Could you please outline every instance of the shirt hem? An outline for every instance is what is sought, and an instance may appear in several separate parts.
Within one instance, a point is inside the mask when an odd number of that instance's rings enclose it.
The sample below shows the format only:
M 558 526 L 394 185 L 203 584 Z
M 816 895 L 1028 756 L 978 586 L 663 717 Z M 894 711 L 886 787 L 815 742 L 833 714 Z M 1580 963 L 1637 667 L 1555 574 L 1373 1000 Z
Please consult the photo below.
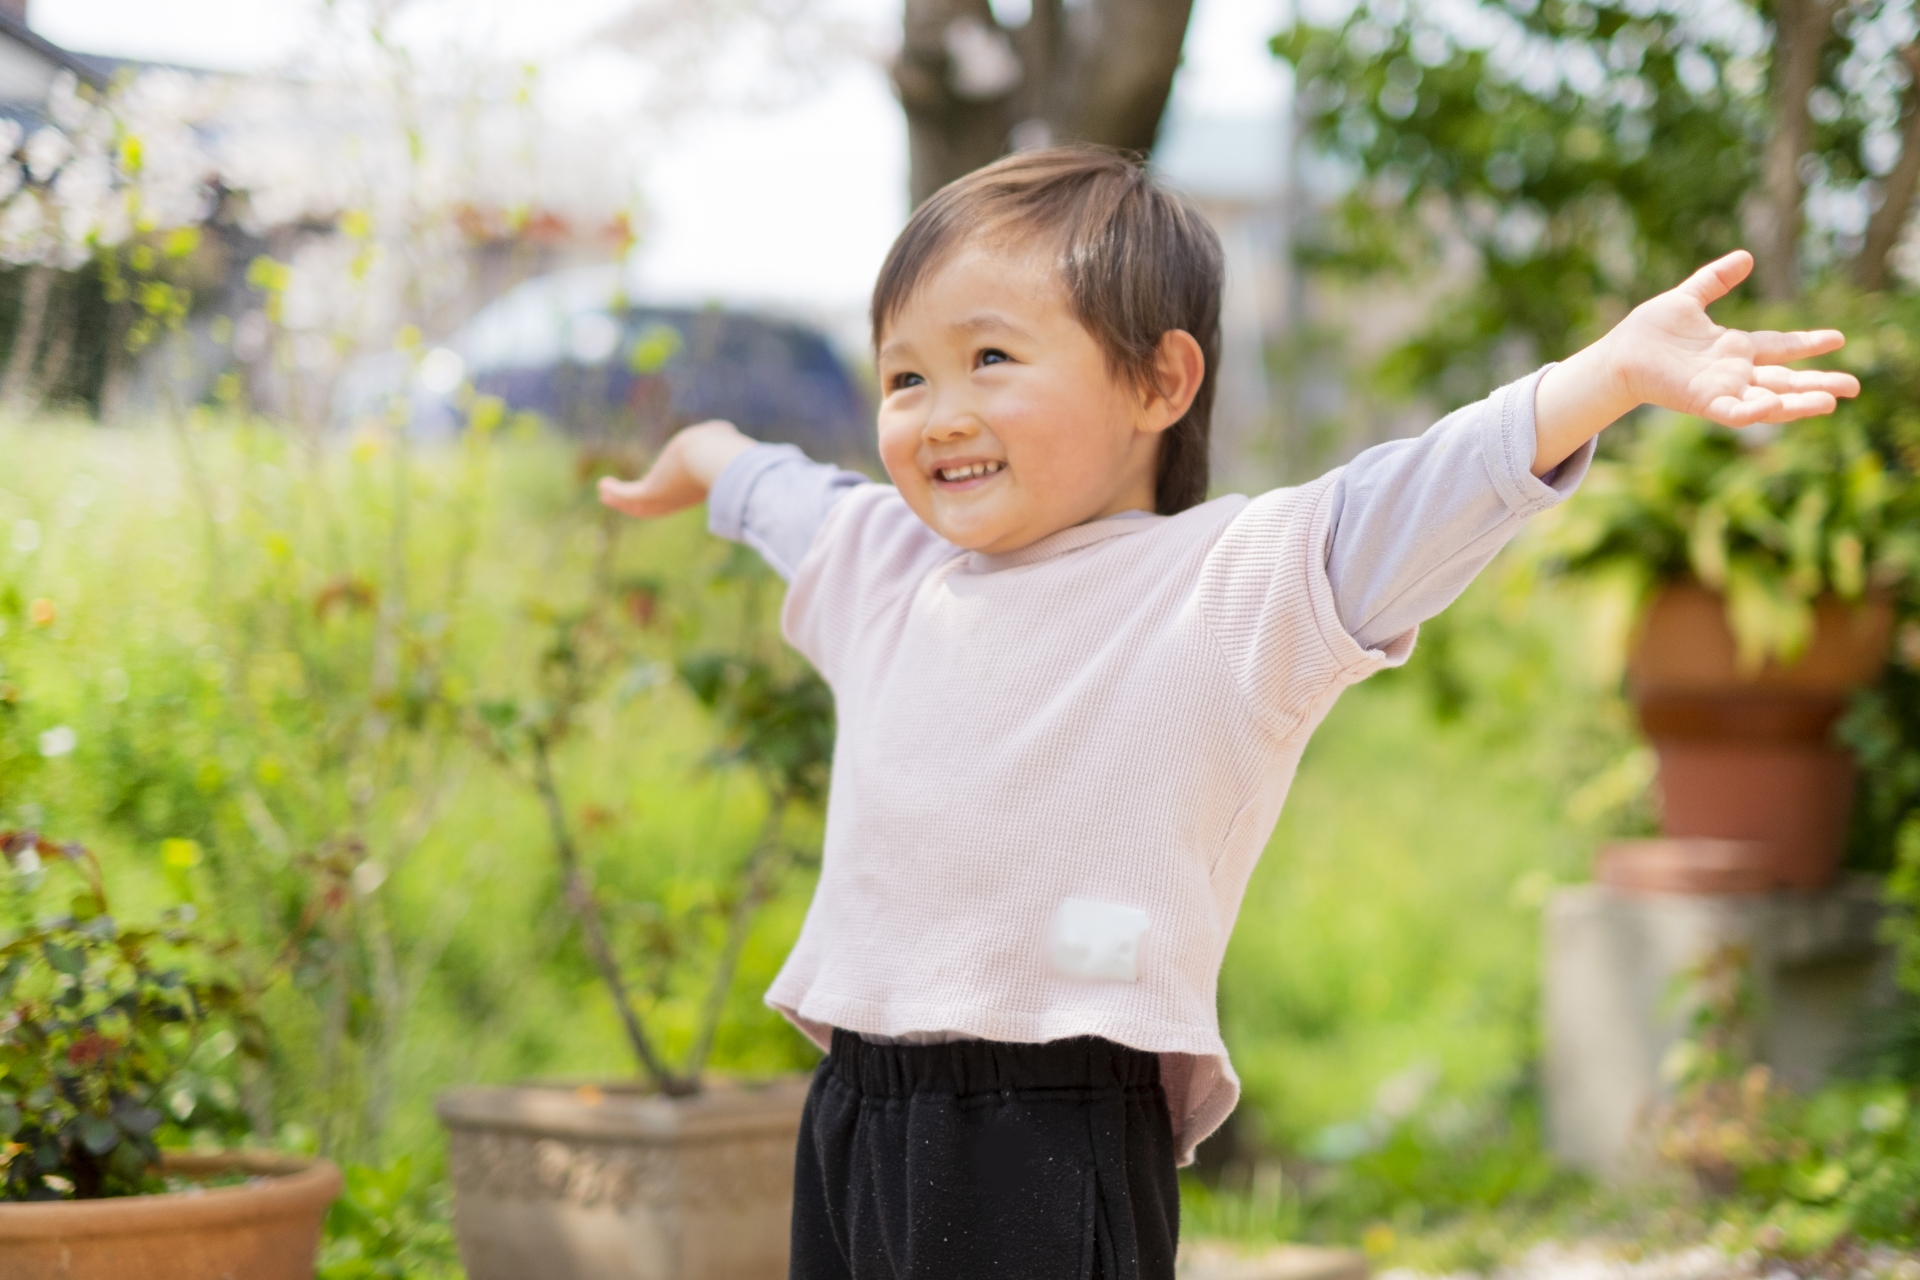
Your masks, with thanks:
M 1168 1023 L 1148 1023 L 1118 1015 L 1067 1010 L 1036 1016 L 979 1008 L 957 1011 L 950 1005 L 897 1001 L 883 1005 L 809 992 L 795 1000 L 785 993 L 769 991 L 764 1003 L 784 1015 L 824 1049 L 830 1044 L 830 1030 L 836 1027 L 856 1033 L 897 1037 L 916 1032 L 952 1032 L 1007 1043 L 1041 1043 L 1081 1035 L 1097 1035 L 1146 1052 L 1176 1052 L 1225 1058 L 1226 1050 L 1216 1031 L 1198 1033 L 1194 1027 Z M 826 1034 L 816 1034 L 812 1028 L 826 1028 Z
M 1037 1044 L 1084 1035 L 1101 1037 L 1145 1052 L 1207 1061 L 1213 1068 L 1215 1078 L 1199 1100 L 1168 1098 L 1175 1139 L 1177 1168 L 1192 1165 L 1198 1145 L 1221 1125 L 1237 1104 L 1241 1087 L 1218 1031 L 1196 1040 L 1193 1028 L 1155 1023 L 1143 1031 L 1138 1021 L 1099 1015 L 1062 1017 L 1040 1030 L 1028 1016 L 1010 1018 L 1002 1012 L 978 1009 L 957 1014 L 950 1007 L 900 1001 L 883 1006 L 888 1013 L 923 1008 L 939 1026 L 906 1025 L 871 1015 L 876 1008 L 870 1002 L 822 997 L 810 992 L 800 999 L 810 1010 L 806 1013 L 771 990 L 763 1000 L 824 1052 L 829 1051 L 835 1027 L 860 1034 L 898 1036 L 911 1031 L 953 1031 L 993 1042 Z

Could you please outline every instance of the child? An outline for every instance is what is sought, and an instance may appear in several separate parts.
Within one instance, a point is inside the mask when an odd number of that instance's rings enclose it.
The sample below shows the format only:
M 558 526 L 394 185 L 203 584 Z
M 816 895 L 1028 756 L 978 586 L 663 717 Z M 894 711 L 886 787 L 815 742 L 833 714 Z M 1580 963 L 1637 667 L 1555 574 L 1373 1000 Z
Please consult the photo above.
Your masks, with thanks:
M 1780 367 L 1842 346 L 1838 331 L 1746 334 L 1714 325 L 1704 309 L 1747 275 L 1752 259 L 1734 252 L 1636 310 L 1598 343 L 1304 486 L 1205 501 L 1222 272 L 1218 242 L 1202 218 L 1127 158 L 1063 147 L 1014 155 L 946 187 L 915 212 L 880 273 L 871 310 L 880 386 L 879 443 L 891 488 L 705 422 L 676 435 L 642 481 L 602 481 L 601 500 L 633 516 L 658 517 L 708 499 L 713 532 L 752 545 L 790 584 L 783 629 L 834 689 L 839 724 L 821 878 L 801 935 L 766 999 L 823 1047 L 796 1155 L 793 1277 L 1171 1280 L 1179 1212 L 1175 1170 L 1234 1107 L 1239 1088 L 1217 1029 L 1215 981 L 1243 889 L 1275 822 L 1307 738 L 1344 687 L 1409 657 L 1417 625 L 1449 604 L 1529 516 L 1562 500 L 1584 475 L 1598 430 L 1645 402 L 1739 426 L 1825 413 L 1859 388 L 1851 376 Z

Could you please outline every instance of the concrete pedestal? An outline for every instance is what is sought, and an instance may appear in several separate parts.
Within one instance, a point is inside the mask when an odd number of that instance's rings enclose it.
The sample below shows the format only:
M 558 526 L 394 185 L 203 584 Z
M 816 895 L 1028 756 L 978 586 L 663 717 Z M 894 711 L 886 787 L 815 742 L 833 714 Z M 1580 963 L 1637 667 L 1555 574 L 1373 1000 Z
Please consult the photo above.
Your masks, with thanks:
M 1874 938 L 1881 911 L 1876 882 L 1861 879 L 1820 894 L 1737 895 L 1635 894 L 1590 884 L 1557 891 L 1544 914 L 1544 1085 L 1550 1150 L 1567 1165 L 1612 1177 L 1629 1173 L 1643 1157 L 1647 1124 L 1666 1093 L 1659 1065 L 1684 1032 L 1691 1010 L 1681 977 L 1721 946 L 1742 945 L 1752 955 L 1760 999 L 1759 1056 L 1788 1088 L 1807 1090 L 1826 1078 L 1867 1006 L 1891 995 L 1890 966 Z

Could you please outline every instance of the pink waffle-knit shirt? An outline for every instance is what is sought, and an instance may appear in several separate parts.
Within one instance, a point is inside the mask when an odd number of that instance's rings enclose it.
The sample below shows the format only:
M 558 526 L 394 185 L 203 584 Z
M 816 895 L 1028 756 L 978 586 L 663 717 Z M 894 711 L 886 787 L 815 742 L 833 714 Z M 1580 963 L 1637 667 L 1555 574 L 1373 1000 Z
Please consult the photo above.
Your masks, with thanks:
M 1346 686 L 1409 656 L 1416 621 L 1443 606 L 1528 516 L 1561 499 L 1583 473 L 1590 446 L 1545 484 L 1530 475 L 1533 375 L 1452 416 L 1421 439 L 1382 446 L 1320 481 L 1255 497 L 1227 496 L 1170 517 L 1134 513 L 1070 528 L 1004 556 L 965 552 L 935 535 L 889 486 L 838 482 L 816 531 L 807 524 L 782 619 L 787 636 L 834 690 L 839 724 L 820 880 L 800 937 L 766 998 L 825 1049 L 836 1026 L 868 1036 L 1034 1042 L 1095 1035 L 1159 1054 L 1180 1164 L 1234 1107 L 1240 1091 L 1216 1021 L 1216 980 L 1247 880 L 1275 825 L 1308 737 Z M 1338 528 L 1349 579 L 1369 568 L 1411 610 L 1402 630 L 1365 647 L 1343 626 L 1328 568 Z M 716 490 L 716 527 L 749 539 L 759 476 L 783 465 L 807 489 L 820 479 L 769 449 Z
M 856 489 L 837 505 L 793 582 L 782 618 L 789 638 L 834 687 L 839 721 L 822 875 L 801 936 L 767 998 L 823 1045 L 835 1026 L 892 1035 L 932 1026 L 1017 1043 L 1093 1034 L 1158 1053 L 1181 1160 L 1231 1112 L 1240 1091 L 1216 1024 L 1216 977 L 1247 880 L 1274 826 L 1307 738 L 1344 687 L 1408 655 L 1411 633 L 1378 652 L 1360 649 L 1338 622 L 1324 570 L 1329 486 L 1322 482 L 1258 499 L 1224 498 L 1172 517 L 1110 520 L 1068 529 L 1006 556 L 959 552 L 925 527 L 890 487 Z M 1049 930 L 1067 899 L 1145 912 L 1132 981 L 1068 976 L 1049 960 Z

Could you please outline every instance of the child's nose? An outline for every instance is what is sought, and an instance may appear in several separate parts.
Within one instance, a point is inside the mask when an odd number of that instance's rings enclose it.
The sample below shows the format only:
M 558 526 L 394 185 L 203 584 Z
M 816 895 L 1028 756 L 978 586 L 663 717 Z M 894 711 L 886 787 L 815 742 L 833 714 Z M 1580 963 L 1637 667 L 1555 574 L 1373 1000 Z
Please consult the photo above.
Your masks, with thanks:
M 946 441 L 965 438 L 979 433 L 982 423 L 968 405 L 936 405 L 934 410 L 929 416 L 922 435 L 930 441 Z

